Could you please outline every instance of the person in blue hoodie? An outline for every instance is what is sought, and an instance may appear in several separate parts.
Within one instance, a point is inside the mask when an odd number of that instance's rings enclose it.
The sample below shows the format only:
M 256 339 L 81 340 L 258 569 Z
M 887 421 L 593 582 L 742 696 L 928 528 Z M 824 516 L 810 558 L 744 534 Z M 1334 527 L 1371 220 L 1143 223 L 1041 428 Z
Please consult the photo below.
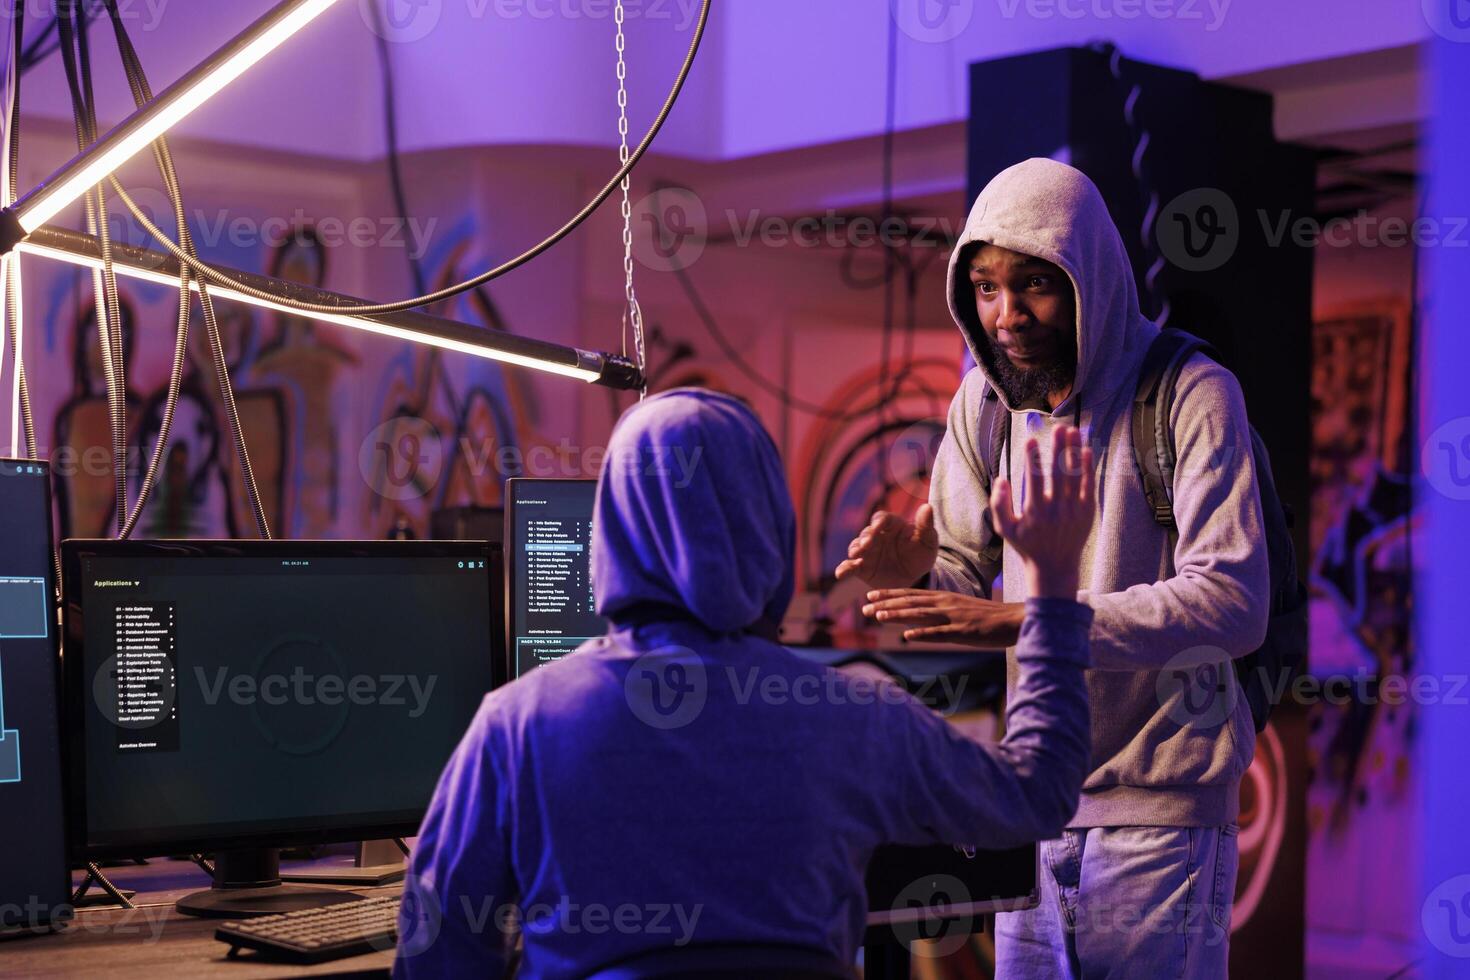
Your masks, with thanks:
M 488 695 L 441 777 L 414 848 L 403 900 L 396 977 L 503 976 L 519 933 L 522 977 L 638 976 L 663 956 L 702 976 L 749 976 L 755 950 L 817 975 L 852 976 L 865 926 L 865 867 L 879 845 L 961 843 L 987 848 L 1013 847 L 1056 835 L 1073 815 L 1088 762 L 1089 715 L 1084 682 L 1092 610 L 1075 600 L 1080 554 L 1092 522 L 1092 461 L 1074 428 L 1053 432 L 1047 466 L 1034 439 L 1027 447 L 1031 486 L 1050 485 L 1014 513 L 1009 483 L 997 481 L 993 506 L 997 528 L 1024 559 L 1031 587 L 1016 652 L 1020 678 L 999 743 L 973 742 L 897 685 L 834 671 L 802 660 L 771 640 L 794 592 L 794 514 L 776 446 L 751 410 L 733 397 L 683 388 L 649 399 L 628 411 L 615 428 L 597 490 L 590 558 L 597 611 L 612 624 L 608 634 Z M 693 467 L 670 467 L 672 453 Z

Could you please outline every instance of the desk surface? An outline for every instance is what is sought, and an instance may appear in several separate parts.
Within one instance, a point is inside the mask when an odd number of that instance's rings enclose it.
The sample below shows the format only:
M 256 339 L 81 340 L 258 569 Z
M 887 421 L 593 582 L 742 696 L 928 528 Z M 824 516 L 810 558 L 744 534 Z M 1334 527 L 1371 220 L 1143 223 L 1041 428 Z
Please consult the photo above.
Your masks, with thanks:
M 84 907 L 61 932 L 0 941 L 0 978 L 73 976 L 93 973 L 130 980 L 159 980 L 167 976 L 253 978 L 295 976 L 387 976 L 393 963 L 393 951 L 345 958 L 314 966 L 300 966 L 267 959 L 245 949 L 234 959 L 228 958 L 229 946 L 213 938 L 221 921 L 179 914 L 173 904 L 179 897 L 209 887 L 210 878 L 192 862 L 153 858 L 148 864 L 103 868 L 105 874 L 119 889 L 136 891 L 133 910 L 110 907 Z M 1034 885 L 1035 849 L 1025 848 L 990 856 L 998 882 L 1005 878 L 1011 891 L 980 888 L 975 894 L 1022 894 Z M 914 927 L 902 924 L 923 914 L 907 904 L 899 916 L 887 911 L 869 914 L 870 940 L 888 944 L 911 934 Z M 983 928 L 984 917 L 1002 908 L 1028 907 L 1029 902 L 986 902 L 979 905 L 955 904 L 953 895 L 942 899 L 948 918 L 961 917 L 967 930 Z M 874 865 L 899 858 L 889 879 L 911 881 L 913 856 L 926 850 L 894 849 Z M 287 874 L 331 865 L 351 866 L 351 854 L 337 852 L 313 863 L 282 862 Z M 945 861 L 959 863 L 951 848 L 938 848 L 921 863 L 931 871 L 954 871 Z M 340 887 L 365 896 L 397 895 L 402 884 L 379 887 Z M 943 874 L 914 879 L 914 885 L 950 880 Z M 908 897 L 927 902 L 934 897 L 922 890 Z
M 104 868 L 104 872 L 119 889 L 137 891 L 132 900 L 138 909 L 83 908 L 62 932 L 0 941 L 0 974 L 7 978 L 96 975 L 143 980 L 159 980 L 168 976 L 253 978 L 291 976 L 387 975 L 393 961 L 393 951 L 350 957 L 314 966 L 297 966 L 263 958 L 243 949 L 235 959 L 226 958 L 230 947 L 214 938 L 214 931 L 223 920 L 182 915 L 174 909 L 173 902 L 184 895 L 210 886 L 209 878 L 190 862 L 154 858 L 145 866 Z M 395 894 L 402 885 L 374 888 L 342 888 L 367 896 Z M 350 857 L 338 855 L 330 861 L 350 864 Z M 293 863 L 282 869 L 288 873 L 303 869 Z

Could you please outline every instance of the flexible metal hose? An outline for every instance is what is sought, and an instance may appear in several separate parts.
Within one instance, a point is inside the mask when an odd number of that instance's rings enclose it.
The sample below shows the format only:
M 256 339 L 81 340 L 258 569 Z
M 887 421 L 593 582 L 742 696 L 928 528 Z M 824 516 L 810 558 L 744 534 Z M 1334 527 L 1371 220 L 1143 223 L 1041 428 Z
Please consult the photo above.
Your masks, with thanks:
M 687 80 L 701 45 L 713 0 L 704 0 L 688 52 L 669 95 L 641 143 L 610 181 L 569 221 L 542 242 L 505 263 L 461 283 L 406 300 L 381 304 L 342 305 L 306 303 L 243 283 L 188 254 L 157 228 L 131 198 L 113 175 L 108 178 L 114 192 L 140 223 L 174 257 L 192 269 L 199 279 L 232 289 L 256 299 L 281 305 L 304 313 L 332 313 L 363 316 L 396 313 L 440 302 L 476 288 L 515 270 L 555 246 L 577 228 L 613 194 L 641 160 L 663 127 Z
M 212 298 L 204 281 L 199 281 L 198 291 L 215 372 L 248 499 L 261 537 L 268 540 L 272 536 L 260 496 L 237 407 Z M 154 97 L 140 60 L 123 23 L 115 0 L 105 0 L 135 103 L 141 106 Z M 187 223 L 180 183 L 166 137 L 160 137 L 153 146 L 155 160 L 174 210 L 182 247 L 190 255 L 197 254 Z M 146 490 L 151 489 L 166 439 L 165 425 L 171 425 L 180 372 L 176 371 L 170 379 L 170 397 L 165 407 L 165 417 L 144 484 Z M 179 335 L 174 364 L 179 368 L 186 351 L 187 311 L 189 304 L 190 281 L 189 266 L 181 267 L 181 309 Z M 142 508 L 141 499 L 125 527 L 124 537 L 130 533 Z

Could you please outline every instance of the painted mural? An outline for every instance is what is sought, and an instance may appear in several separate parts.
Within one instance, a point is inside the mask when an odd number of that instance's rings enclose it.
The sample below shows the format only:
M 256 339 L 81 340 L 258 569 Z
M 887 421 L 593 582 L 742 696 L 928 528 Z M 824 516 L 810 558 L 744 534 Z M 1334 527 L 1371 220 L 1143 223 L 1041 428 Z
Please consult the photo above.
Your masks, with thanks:
M 553 442 L 537 434 L 538 394 L 524 372 L 505 372 L 495 361 L 452 359 L 417 345 L 373 339 L 370 357 L 350 332 L 290 315 L 222 302 L 216 304 L 222 342 L 259 491 L 274 533 L 279 537 L 428 536 L 433 511 L 452 506 L 497 507 L 505 477 L 523 474 L 514 458 L 499 451 Z M 201 316 L 196 303 L 178 406 L 155 488 L 134 534 L 149 538 L 232 537 L 255 534 Z M 51 444 L 76 464 L 57 468 L 58 524 L 62 536 L 109 536 L 116 528 L 106 393 L 89 282 L 70 276 L 50 292 L 45 314 L 54 347 L 60 338 L 70 362 L 71 387 L 50 418 Z M 175 291 L 124 283 L 120 292 L 127 368 L 130 501 L 135 500 L 157 439 L 165 407 Z M 308 224 L 265 256 L 265 273 L 318 286 L 326 281 L 331 254 Z M 430 255 L 434 287 L 469 275 L 473 225 L 465 222 Z M 483 288 L 430 311 L 497 330 L 509 329 L 488 289 Z M 433 451 L 399 439 L 398 422 L 433 439 Z M 138 320 L 150 315 L 158 326 L 140 355 Z M 374 432 L 386 451 L 375 454 Z
M 1390 843 L 1408 833 L 1413 794 L 1414 705 L 1381 695 L 1385 678 L 1411 676 L 1416 662 L 1411 637 L 1411 567 L 1418 521 L 1411 507 L 1410 483 L 1412 439 L 1409 372 L 1412 324 L 1406 302 L 1385 301 L 1360 304 L 1320 319 L 1314 330 L 1312 496 L 1312 673 L 1320 679 L 1335 678 L 1345 696 L 1325 697 L 1311 710 L 1308 873 L 1313 880 L 1338 883 L 1314 892 L 1309 906 L 1312 929 L 1354 942 L 1371 933 L 1411 946 L 1419 923 L 1412 876 Z

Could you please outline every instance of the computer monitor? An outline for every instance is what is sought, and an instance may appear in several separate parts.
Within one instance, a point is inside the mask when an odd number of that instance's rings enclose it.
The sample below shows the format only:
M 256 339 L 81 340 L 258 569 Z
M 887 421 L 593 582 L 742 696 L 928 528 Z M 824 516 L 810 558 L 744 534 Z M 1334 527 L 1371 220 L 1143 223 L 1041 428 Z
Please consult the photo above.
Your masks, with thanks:
M 606 634 L 608 623 L 596 614 L 590 578 L 589 554 L 596 480 L 551 480 L 515 478 L 507 481 L 505 541 L 509 675 L 512 680 L 541 664 L 562 658 L 588 639 Z
M 68 541 L 63 544 L 66 590 L 65 678 L 72 847 L 78 859 L 215 852 L 217 893 L 180 901 L 182 912 L 245 915 L 323 903 L 342 893 L 278 889 L 225 901 L 239 879 L 271 880 L 274 847 L 401 836 L 415 833 L 444 765 L 499 673 L 493 649 L 490 552 L 484 542 Z
M 60 678 L 49 467 L 44 461 L 0 459 L 0 869 L 0 931 L 47 928 L 69 914 L 70 883 L 65 836 L 63 775 L 58 718 Z

